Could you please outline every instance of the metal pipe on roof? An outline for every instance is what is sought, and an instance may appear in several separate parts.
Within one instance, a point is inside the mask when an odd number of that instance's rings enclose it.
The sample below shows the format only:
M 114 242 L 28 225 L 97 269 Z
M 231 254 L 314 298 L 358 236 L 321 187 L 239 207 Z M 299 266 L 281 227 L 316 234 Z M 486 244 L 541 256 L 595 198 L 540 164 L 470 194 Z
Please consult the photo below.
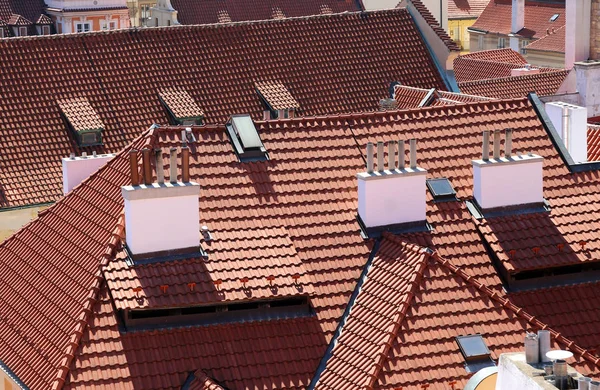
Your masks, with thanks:
M 405 167 L 405 141 L 403 140 L 399 140 L 398 143 L 398 168 L 400 169 L 404 169 Z
M 500 130 L 496 130 L 494 131 L 493 150 L 493 158 L 495 159 L 499 159 L 500 157 L 500 141 L 501 137 Z
M 130 161 L 130 165 L 131 185 L 133 186 L 137 186 L 140 184 L 139 177 L 137 158 L 137 150 L 134 149 L 129 152 Z
M 388 170 L 392 170 L 396 169 L 396 157 L 395 142 L 390 141 L 389 143 L 388 141 Z
M 185 129 L 181 131 L 181 138 L 182 146 L 186 146 L 187 142 L 186 130 Z
M 370 143 L 367 143 L 366 151 L 367 155 L 367 173 L 372 173 L 373 171 L 373 143 L 369 142 Z
M 505 131 L 505 156 L 506 158 L 510 158 L 512 154 L 512 129 L 508 127 Z
M 410 168 L 414 170 L 417 166 L 417 158 L 416 156 L 417 154 L 416 139 L 412 138 L 414 139 L 410 139 Z
M 164 184 L 164 169 L 163 164 L 162 149 L 158 148 L 156 149 L 155 150 L 155 164 L 156 168 L 157 180 L 158 184 Z
M 177 148 L 173 147 L 170 150 L 170 182 L 172 183 L 176 183 L 177 181 Z
M 150 161 L 150 150 L 146 148 L 145 147 L 142 151 L 143 174 L 144 178 L 143 177 L 144 184 L 149 185 L 152 183 L 152 177 Z
M 182 182 L 187 183 L 190 181 L 189 164 L 190 151 L 189 147 L 183 147 L 182 150 Z
M 482 160 L 485 161 L 489 161 L 489 131 L 483 131 L 483 136 L 482 155 Z
M 385 168 L 384 163 L 384 142 L 379 141 L 378 143 L 377 141 L 377 170 L 381 172 L 382 170 L 383 172 Z

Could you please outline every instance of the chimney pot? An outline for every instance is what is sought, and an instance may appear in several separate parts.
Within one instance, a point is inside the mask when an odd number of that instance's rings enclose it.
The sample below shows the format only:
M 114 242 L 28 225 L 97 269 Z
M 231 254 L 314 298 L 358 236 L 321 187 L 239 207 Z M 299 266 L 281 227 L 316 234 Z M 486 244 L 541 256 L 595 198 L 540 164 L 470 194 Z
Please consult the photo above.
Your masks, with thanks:
M 405 167 L 405 141 L 403 140 L 399 140 L 398 143 L 398 168 L 400 169 L 404 169 Z
M 410 168 L 412 169 L 416 169 L 417 165 L 417 158 L 416 156 L 417 152 L 416 143 L 416 139 L 412 138 L 414 139 L 410 139 Z
M 172 183 L 176 183 L 177 181 L 177 148 L 173 147 L 170 150 L 170 182 Z
M 392 170 L 396 169 L 396 159 L 395 142 L 391 141 L 389 142 L 388 143 L 388 170 Z
M 505 130 L 505 157 L 509 159 L 512 155 L 512 129 L 509 128 Z
M 152 177 L 150 161 L 150 150 L 146 148 L 145 147 L 142 151 L 143 173 L 144 178 L 143 180 L 145 185 L 148 185 L 152 184 Z
M 164 171 L 162 153 L 162 149 L 158 148 L 156 149 L 155 150 L 155 162 L 157 178 L 157 182 L 160 184 L 164 184 Z
M 490 135 L 489 131 L 483 131 L 483 137 L 482 156 L 482 160 L 485 161 L 489 161 L 489 135 Z
M 495 159 L 499 159 L 500 157 L 500 141 L 501 137 L 500 130 L 496 130 L 494 131 L 493 150 L 493 158 Z
M 86 152 L 82 152 L 82 156 L 83 158 L 87 158 L 87 153 Z
M 366 150 L 367 154 L 367 173 L 372 173 L 373 171 L 373 143 L 370 142 L 368 143 L 367 144 Z
M 75 153 L 71 152 L 70 155 L 70 159 L 75 159 Z
M 189 147 L 183 147 L 182 150 L 182 182 L 187 183 L 190 181 L 189 178 L 189 161 L 190 151 Z
M 381 172 L 385 170 L 384 161 L 384 143 L 382 142 L 377 142 L 377 170 Z
M 140 184 L 138 168 L 137 157 L 137 150 L 131 150 L 129 153 L 130 161 L 131 186 L 137 186 Z

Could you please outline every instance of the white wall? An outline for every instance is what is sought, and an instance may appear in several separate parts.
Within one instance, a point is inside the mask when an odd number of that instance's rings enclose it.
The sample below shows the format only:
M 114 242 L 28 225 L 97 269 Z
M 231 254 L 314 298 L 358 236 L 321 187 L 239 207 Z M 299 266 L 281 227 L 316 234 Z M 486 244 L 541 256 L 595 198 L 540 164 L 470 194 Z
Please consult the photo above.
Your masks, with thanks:
M 575 162 L 587 162 L 587 108 L 581 107 L 562 102 L 550 102 L 545 105 L 545 110 L 566 147 L 569 153 Z
M 590 34 L 591 22 L 590 18 L 591 12 L 591 0 L 566 0 L 565 58 L 565 69 L 571 69 L 575 62 L 584 61 L 589 59 L 590 49 Z
M 521 205 L 522 204 L 543 203 L 543 157 L 535 155 L 524 155 L 509 158 L 491 159 L 489 161 L 473 160 L 473 194 L 478 204 L 484 209 Z
M 121 187 L 124 200 L 126 241 L 129 248 L 134 255 L 195 247 L 200 245 L 199 200 L 199 185 L 193 182 L 187 183 L 172 183 L 144 185 L 134 187 L 130 186 Z
M 426 177 L 427 171 L 421 168 L 409 169 L 368 173 L 364 172 L 357 175 L 358 181 L 358 212 L 363 222 L 367 228 L 421 221 L 426 220 Z
M 63 193 L 66 194 L 72 190 L 72 189 L 113 158 L 115 154 L 104 154 L 100 155 L 83 157 L 65 158 L 62 159 L 63 175 Z
M 577 62 L 574 66 L 576 73 L 576 80 L 577 90 L 580 96 L 579 105 L 587 108 L 588 112 L 588 117 L 600 115 L 600 62 L 593 61 L 591 62 Z
M 151 8 L 152 16 L 152 20 L 148 22 L 148 26 L 164 26 L 175 25 L 179 24 L 177 17 L 177 11 L 172 6 L 170 0 L 158 0 L 156 6 Z

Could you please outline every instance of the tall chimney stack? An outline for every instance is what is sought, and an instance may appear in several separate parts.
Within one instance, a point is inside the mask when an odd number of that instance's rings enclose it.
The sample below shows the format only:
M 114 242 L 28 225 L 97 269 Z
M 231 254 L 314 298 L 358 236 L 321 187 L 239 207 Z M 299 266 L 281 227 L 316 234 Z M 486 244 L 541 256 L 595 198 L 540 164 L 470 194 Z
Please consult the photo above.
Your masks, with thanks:
M 518 32 L 524 28 L 525 16 L 525 0 L 512 0 L 511 34 L 518 34 Z M 515 36 L 510 36 L 510 48 L 516 52 L 520 52 L 519 42 L 519 38 Z

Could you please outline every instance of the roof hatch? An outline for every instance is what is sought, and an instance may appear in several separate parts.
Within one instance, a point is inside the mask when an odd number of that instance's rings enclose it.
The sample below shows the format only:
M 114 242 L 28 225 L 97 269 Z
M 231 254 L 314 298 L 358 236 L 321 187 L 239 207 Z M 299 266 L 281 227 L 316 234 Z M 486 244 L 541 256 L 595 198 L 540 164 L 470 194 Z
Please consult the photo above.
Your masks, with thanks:
M 237 155 L 242 162 L 268 160 L 268 155 L 266 149 L 263 144 L 259 134 L 250 116 L 246 114 L 244 115 L 233 115 L 230 119 L 226 126 L 230 137 Z
M 438 178 L 434 179 L 428 179 L 426 182 L 428 188 L 435 200 L 452 200 L 456 199 L 456 192 L 450 182 L 447 178 Z
M 475 372 L 485 367 L 494 366 L 495 364 L 490 355 L 490 352 L 485 342 L 480 334 L 473 335 L 468 335 L 455 337 L 465 361 L 465 367 L 468 372 Z

